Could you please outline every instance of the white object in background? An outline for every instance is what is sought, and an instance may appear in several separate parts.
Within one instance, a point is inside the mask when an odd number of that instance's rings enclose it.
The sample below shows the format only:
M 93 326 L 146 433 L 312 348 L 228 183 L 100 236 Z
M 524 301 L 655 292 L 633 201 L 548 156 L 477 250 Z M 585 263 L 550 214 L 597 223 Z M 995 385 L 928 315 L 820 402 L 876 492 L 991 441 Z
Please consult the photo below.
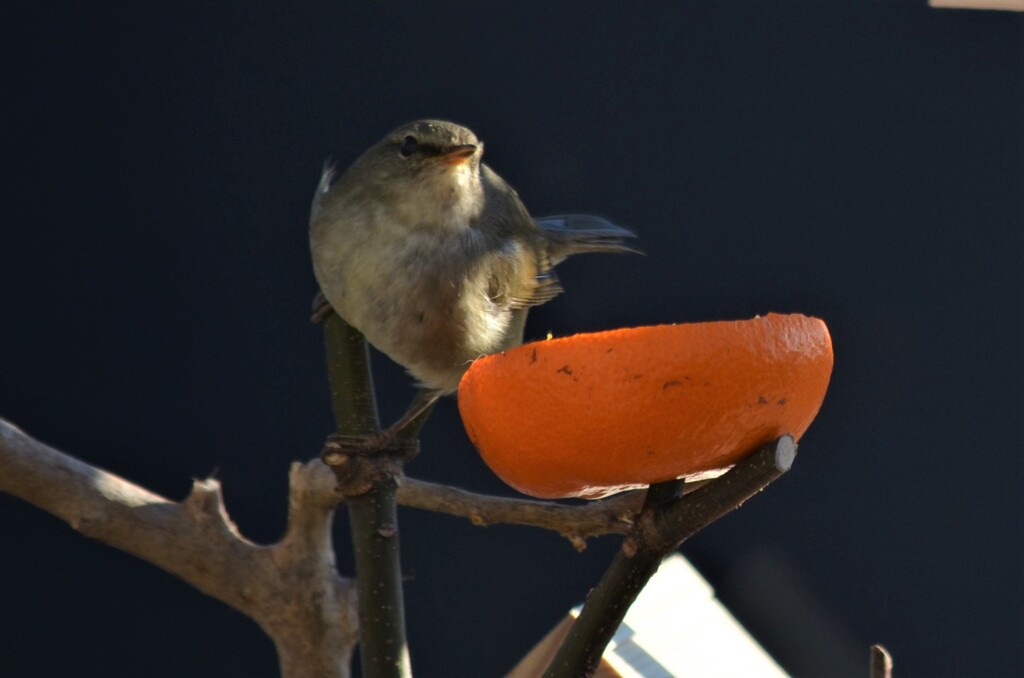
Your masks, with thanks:
M 674 554 L 663 561 L 658 571 L 634 602 L 605 652 L 596 676 L 603 678 L 672 678 L 676 676 L 699 676 L 703 678 L 788 678 L 788 676 L 715 597 L 711 586 L 683 556 Z M 505 678 L 534 678 L 541 675 L 582 608 L 578 607 L 570 611 L 570 618 L 565 619 Z
M 936 8 L 1004 10 L 1017 11 L 1024 11 L 1024 0 L 929 0 L 929 6 Z
M 683 556 L 675 554 L 663 561 L 658 571 L 631 607 L 604 655 L 605 661 L 624 678 L 670 678 L 674 676 L 700 676 L 704 678 L 786 678 L 786 674 L 715 597 L 711 586 Z

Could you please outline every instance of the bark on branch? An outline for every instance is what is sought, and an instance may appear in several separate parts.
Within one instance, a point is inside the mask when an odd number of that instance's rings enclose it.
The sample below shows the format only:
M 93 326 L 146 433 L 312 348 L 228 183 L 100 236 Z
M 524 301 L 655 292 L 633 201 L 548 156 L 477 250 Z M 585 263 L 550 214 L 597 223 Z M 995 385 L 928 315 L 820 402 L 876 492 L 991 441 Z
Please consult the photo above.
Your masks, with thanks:
M 632 526 L 635 514 L 639 511 L 645 492 L 641 490 L 625 493 L 601 500 L 578 505 L 567 505 L 553 502 L 489 496 L 411 478 L 403 478 L 398 491 L 398 504 L 463 517 L 480 526 L 501 523 L 527 525 L 555 531 L 568 539 L 579 550 L 585 547 L 585 540 L 590 537 L 608 534 L 627 534 Z
M 325 487 L 321 461 L 292 465 L 288 526 L 284 539 L 272 546 L 260 546 L 245 539 L 228 517 L 217 480 L 196 480 L 189 496 L 180 503 L 158 496 L 119 477 L 81 462 L 32 438 L 0 418 L 0 491 L 16 496 L 64 520 L 79 532 L 139 557 L 171 573 L 255 620 L 274 641 L 284 678 L 347 677 L 357 632 L 353 584 L 336 573 L 330 530 L 336 500 L 330 487 Z

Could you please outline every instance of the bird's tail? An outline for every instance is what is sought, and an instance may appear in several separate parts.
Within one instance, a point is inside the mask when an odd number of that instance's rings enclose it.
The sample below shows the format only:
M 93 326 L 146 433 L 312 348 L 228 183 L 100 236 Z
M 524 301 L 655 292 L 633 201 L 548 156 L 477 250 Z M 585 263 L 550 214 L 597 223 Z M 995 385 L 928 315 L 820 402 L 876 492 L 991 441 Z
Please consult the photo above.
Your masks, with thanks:
M 544 230 L 551 245 L 550 254 L 553 266 L 573 254 L 594 252 L 643 253 L 636 248 L 623 244 L 624 239 L 637 237 L 633 232 L 597 216 L 572 214 L 543 217 L 534 220 Z

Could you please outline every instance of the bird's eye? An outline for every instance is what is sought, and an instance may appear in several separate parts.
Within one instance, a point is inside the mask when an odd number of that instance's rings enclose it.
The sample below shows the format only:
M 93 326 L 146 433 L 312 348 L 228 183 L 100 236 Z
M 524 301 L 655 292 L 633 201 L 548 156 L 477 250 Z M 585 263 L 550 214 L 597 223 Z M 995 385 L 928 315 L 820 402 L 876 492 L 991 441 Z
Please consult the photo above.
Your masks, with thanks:
M 409 157 L 418 150 L 418 143 L 415 137 L 410 135 L 405 137 L 400 148 L 400 154 L 404 157 Z

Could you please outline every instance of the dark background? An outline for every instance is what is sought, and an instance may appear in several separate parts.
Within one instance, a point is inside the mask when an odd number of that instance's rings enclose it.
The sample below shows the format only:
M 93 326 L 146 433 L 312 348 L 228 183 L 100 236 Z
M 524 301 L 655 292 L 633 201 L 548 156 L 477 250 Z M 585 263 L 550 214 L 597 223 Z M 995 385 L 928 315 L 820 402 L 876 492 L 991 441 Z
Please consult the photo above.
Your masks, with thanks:
M 684 546 L 724 599 L 790 670 L 806 676 L 865 676 L 868 643 L 888 645 L 902 676 L 1009 676 L 1022 669 L 1022 277 L 1024 119 L 1021 17 L 1011 13 L 930 10 L 921 3 L 700 2 L 674 3 L 267 3 L 53 3 L 5 8 L 8 109 L 0 272 L 0 414 L 46 442 L 172 498 L 184 497 L 192 478 L 215 473 L 242 533 L 266 543 L 284 529 L 287 465 L 315 455 L 331 423 L 320 330 L 306 321 L 314 286 L 305 239 L 308 207 L 323 158 L 332 154 L 344 164 L 399 123 L 432 115 L 470 125 L 487 143 L 487 161 L 515 186 L 534 214 L 589 210 L 636 229 L 647 257 L 579 257 L 560 267 L 567 293 L 531 314 L 532 337 L 651 323 L 742 318 L 769 311 L 799 311 L 826 319 L 834 339 L 837 366 L 822 411 L 804 439 L 792 474 Z M 0 496 L 0 675 L 274 676 L 274 649 L 252 622 L 149 565 L 87 539 L 29 505 Z M 413 665 L 421 676 L 497 676 L 512 666 L 596 582 L 618 541 L 603 537 L 579 555 L 560 537 L 519 527 L 474 528 L 463 520 L 402 510 L 402 541 Z M 489 492 L 509 492 L 489 473 L 465 438 L 452 398 L 434 416 L 409 474 Z M 397 416 L 412 392 L 403 371 L 381 358 L 375 363 L 385 420 Z M 339 558 L 350 573 L 347 538 L 339 527 Z

